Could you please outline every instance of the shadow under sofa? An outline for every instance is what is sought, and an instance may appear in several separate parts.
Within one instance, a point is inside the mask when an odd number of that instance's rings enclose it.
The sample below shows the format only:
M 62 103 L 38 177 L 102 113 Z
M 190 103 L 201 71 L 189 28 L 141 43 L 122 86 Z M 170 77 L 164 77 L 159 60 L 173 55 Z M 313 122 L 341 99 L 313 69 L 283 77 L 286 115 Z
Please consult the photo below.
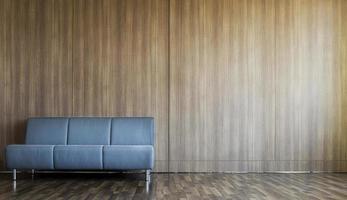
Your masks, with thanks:
M 16 180 L 16 170 L 105 170 L 109 171 L 116 170 L 145 170 L 146 176 L 146 181 L 150 181 L 150 173 L 154 165 L 154 119 L 150 117 L 73 117 L 69 118 L 65 117 L 46 117 L 42 118 L 29 118 L 27 125 L 25 144 L 14 144 L 6 146 L 6 162 L 7 168 L 13 170 L 13 180 Z

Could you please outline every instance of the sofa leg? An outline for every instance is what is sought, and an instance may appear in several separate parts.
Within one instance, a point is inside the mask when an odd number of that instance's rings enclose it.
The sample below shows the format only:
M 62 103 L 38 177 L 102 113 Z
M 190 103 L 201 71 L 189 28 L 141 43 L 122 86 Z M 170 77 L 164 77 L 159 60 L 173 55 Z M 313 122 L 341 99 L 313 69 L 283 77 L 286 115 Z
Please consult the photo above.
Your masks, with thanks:
M 16 181 L 16 169 L 13 169 L 13 181 Z
M 16 190 L 16 181 L 14 181 L 12 183 L 14 193 Z
M 33 170 L 32 168 L 31 173 L 32 178 L 34 178 L 35 172 L 34 168 Z
M 145 178 L 146 182 L 150 182 L 151 180 L 150 181 L 151 176 L 150 178 L 151 174 L 150 176 L 150 170 L 145 170 Z

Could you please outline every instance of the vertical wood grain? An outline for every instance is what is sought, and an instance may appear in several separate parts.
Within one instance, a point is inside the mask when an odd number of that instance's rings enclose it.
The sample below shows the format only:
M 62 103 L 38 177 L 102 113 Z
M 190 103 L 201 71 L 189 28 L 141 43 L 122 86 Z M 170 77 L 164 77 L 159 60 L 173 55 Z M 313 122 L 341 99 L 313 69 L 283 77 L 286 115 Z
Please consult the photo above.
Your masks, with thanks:
M 78 116 L 154 116 L 156 124 L 156 171 L 167 171 L 167 158 L 168 104 L 168 86 L 167 82 L 168 70 L 167 46 L 168 24 L 168 6 L 167 1 L 153 0 L 104 0 L 98 1 L 76 0 L 74 6 L 74 31 L 73 96 L 73 115 Z
M 88 116 L 106 116 L 108 109 L 108 90 L 110 86 L 108 76 L 110 67 L 107 61 L 111 58 L 113 52 L 107 49 L 107 43 L 111 42 L 109 39 L 108 25 L 118 19 L 111 19 L 107 9 L 110 5 L 108 1 L 98 1 L 74 0 L 73 39 L 73 115 Z
M 188 1 L 172 0 L 170 5 L 171 17 L 170 27 L 172 31 L 170 42 L 171 89 L 170 94 L 170 142 L 171 171 L 180 171 L 321 171 L 342 170 L 346 164 L 344 151 L 346 146 L 345 111 L 345 69 L 344 50 L 346 43 L 344 39 L 344 1 L 303 0 L 291 1 L 282 0 L 276 1 L 267 0 L 249 1 Z
M 274 158 L 274 101 L 274 1 L 196 1 L 192 0 L 186 1 L 173 0 L 171 4 L 171 16 L 170 61 L 171 70 L 170 82 L 172 89 L 170 95 L 170 124 L 172 169 L 174 171 L 239 171 L 258 170 L 263 167 L 258 161 Z
M 339 168 L 339 171 L 343 171 L 347 169 L 347 133 L 346 135 L 347 127 L 347 20 L 345 20 L 347 17 L 347 12 L 345 12 L 347 9 L 347 1 L 340 0 L 337 8 L 340 14 L 339 17 L 338 29 L 337 30 L 340 35 L 338 43 L 339 45 L 339 52 L 338 57 L 339 63 L 339 67 L 341 71 L 340 79 L 340 83 L 341 89 L 337 91 L 337 94 L 341 94 L 342 98 L 341 99 L 341 109 L 342 111 L 339 116 L 341 117 L 339 123 L 340 127 L 339 136 L 335 138 L 341 138 L 341 140 L 338 140 L 340 148 L 339 147 L 338 153 L 340 160 L 345 161 Z
M 347 133 L 346 135 L 347 129 L 347 20 L 345 20 L 347 17 L 346 9 L 347 11 L 347 2 L 343 0 L 339 0 L 337 1 L 333 1 L 334 21 L 334 52 L 333 63 L 334 61 L 334 74 L 333 81 L 334 91 L 332 94 L 336 101 L 330 105 L 332 109 L 334 116 L 333 121 L 335 128 L 333 133 L 329 132 L 329 135 L 332 135 L 332 145 L 330 165 L 324 167 L 332 171 L 346 171 L 347 167 Z M 313 167 L 317 168 L 322 168 L 322 164 L 318 164 Z
M 5 86 L 3 95 L 5 99 L 1 104 L 5 106 L 5 110 L 2 114 L 5 118 L 2 123 L 2 136 L 1 151 L 3 154 L 5 144 L 22 143 L 24 140 L 25 122 L 28 117 L 37 116 L 49 116 L 70 115 L 72 110 L 71 103 L 72 96 L 71 83 L 72 79 L 71 72 L 71 41 L 72 37 L 71 32 L 72 6 L 70 1 L 66 0 L 62 1 L 46 0 L 1 0 L 4 5 L 4 13 L 6 22 L 3 34 L 0 36 L 5 37 L 4 54 L 4 61 Z
M 289 170 L 293 168 L 291 161 L 306 160 L 312 155 L 309 139 L 314 140 L 316 138 L 310 138 L 310 133 L 314 133 L 312 129 L 315 123 L 315 109 L 319 100 L 312 102 L 314 89 L 318 87 L 311 88 L 310 85 L 314 85 L 313 80 L 313 75 L 315 66 L 311 66 L 312 59 L 310 42 L 311 26 L 303 26 L 310 22 L 309 14 L 310 8 L 306 5 L 308 1 L 294 1 L 276 1 L 276 123 L 276 158 L 279 162 L 275 169 L 285 170 Z M 300 31 L 304 28 L 309 32 Z M 308 169 L 309 165 L 304 167 Z M 293 164 L 301 164 L 297 162 Z M 300 167 L 294 166 L 298 169 Z
M 276 126 L 276 158 L 279 162 L 273 167 L 278 170 L 331 171 L 339 160 L 333 157 L 339 157 L 334 149 L 341 142 L 336 142 L 336 138 L 346 134 L 346 130 L 339 128 L 345 111 L 341 104 L 341 98 L 344 94 L 340 91 L 340 87 L 344 85 L 340 75 L 340 67 L 337 61 L 341 58 L 338 48 L 345 45 L 339 38 L 340 29 L 338 8 L 343 8 L 341 4 L 337 6 L 338 1 L 313 1 L 309 0 L 295 1 L 284 1 L 276 1 Z
M 6 14 L 5 16 L 6 5 L 7 5 L 5 1 L 0 1 L 0 114 L 1 112 L 0 118 L 0 169 L 3 165 L 4 161 L 4 155 L 2 152 L 3 148 L 6 144 L 5 140 L 6 136 L 5 121 L 6 120 L 5 113 L 5 79 L 6 77 L 4 71 L 5 73 L 5 50 L 6 42 L 5 37 L 6 31 Z
M 247 5 L 247 22 L 245 25 L 247 29 L 246 39 L 248 44 L 246 53 L 247 59 L 247 71 L 249 90 L 249 97 L 247 109 L 250 114 L 248 124 L 248 171 L 255 172 L 269 171 L 270 167 L 268 162 L 275 159 L 275 99 L 275 50 L 275 4 L 276 0 L 259 0 L 257 1 L 250 1 Z

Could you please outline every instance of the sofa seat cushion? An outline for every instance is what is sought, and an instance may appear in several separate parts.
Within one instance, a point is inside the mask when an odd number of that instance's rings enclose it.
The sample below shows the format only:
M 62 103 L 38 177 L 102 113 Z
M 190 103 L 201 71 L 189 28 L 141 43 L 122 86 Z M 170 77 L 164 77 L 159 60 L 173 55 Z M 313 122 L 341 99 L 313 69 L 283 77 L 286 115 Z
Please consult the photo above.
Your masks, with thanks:
M 94 170 L 103 169 L 102 155 L 102 151 L 103 145 L 57 145 L 54 149 L 54 163 L 55 169 L 70 170 Z
M 6 158 L 7 168 L 10 169 L 33 169 L 50 170 L 54 169 L 53 158 L 53 151 L 54 145 L 8 145 L 6 149 Z
M 103 151 L 104 165 L 104 169 L 115 170 L 115 169 L 130 170 L 153 169 L 154 161 L 154 150 L 152 145 L 105 145 Z

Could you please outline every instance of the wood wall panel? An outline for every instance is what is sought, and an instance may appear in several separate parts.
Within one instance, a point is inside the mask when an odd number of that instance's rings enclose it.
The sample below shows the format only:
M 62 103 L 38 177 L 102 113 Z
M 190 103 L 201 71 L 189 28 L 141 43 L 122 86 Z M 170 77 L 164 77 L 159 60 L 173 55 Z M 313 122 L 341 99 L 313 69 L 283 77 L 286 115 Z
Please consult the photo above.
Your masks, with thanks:
M 313 143 L 309 143 L 308 140 L 314 141 L 316 138 L 310 137 L 310 133 L 314 133 L 313 126 L 318 125 L 315 117 L 319 100 L 312 102 L 314 94 L 313 93 L 318 91 L 318 87 L 314 81 L 314 74 L 319 67 L 311 65 L 312 61 L 312 40 L 310 37 L 312 33 L 312 25 L 307 26 L 312 20 L 308 12 L 313 10 L 306 5 L 308 1 L 304 2 L 296 1 L 284 1 L 276 1 L 276 84 L 277 82 L 276 92 L 276 160 L 279 160 L 279 168 L 289 170 L 293 168 L 289 161 L 309 160 L 312 153 L 310 149 L 313 147 Z M 295 162 L 294 165 L 302 164 L 300 162 Z M 310 166 L 302 166 L 307 170 Z M 300 169 L 299 165 L 294 167 Z
M 345 162 L 345 159 L 340 157 L 335 149 L 336 147 L 345 149 L 340 145 L 347 140 L 338 141 L 335 139 L 347 134 L 345 129 L 341 128 L 343 117 L 346 113 L 341 103 L 345 101 L 341 88 L 344 84 L 344 77 L 339 76 L 346 66 L 339 64 L 339 59 L 343 55 L 339 53 L 339 45 L 345 46 L 347 43 L 341 43 L 341 33 L 339 21 L 342 13 L 337 11 L 343 6 L 340 1 L 319 1 L 303 0 L 301 1 L 276 1 L 276 128 L 276 158 L 279 162 L 273 167 L 278 170 L 301 170 L 308 171 L 312 170 L 327 171 L 337 169 L 340 161 Z
M 334 75 L 332 82 L 334 89 L 332 95 L 334 96 L 335 100 L 334 104 L 331 105 L 334 116 L 333 121 L 335 127 L 334 132 L 332 138 L 332 154 L 329 158 L 331 162 L 329 162 L 330 165 L 323 166 L 329 170 L 334 171 L 346 171 L 347 167 L 347 136 L 346 132 L 347 128 L 347 63 L 347 20 L 345 20 L 347 17 L 347 2 L 343 0 L 339 0 L 337 1 L 333 1 L 334 23 L 334 55 L 333 60 L 335 68 Z M 319 164 L 313 167 L 316 168 L 323 168 Z
M 153 0 L 104 0 L 98 1 L 76 0 L 74 6 L 74 49 L 73 54 L 74 58 L 73 67 L 73 115 L 78 116 L 153 116 L 156 120 L 156 171 L 167 171 L 168 141 L 167 137 L 168 125 L 168 52 L 167 40 L 168 34 L 168 6 L 167 1 Z
M 6 6 L 5 1 L 0 1 L 0 95 L 0 113 L 2 113 L 0 116 L 0 152 L 2 152 L 3 147 L 6 145 L 5 138 L 6 138 L 5 131 L 5 114 L 4 116 L 5 110 L 5 103 L 4 105 L 5 99 L 5 95 L 3 95 L 5 92 L 5 40 L 5 29 L 6 25 L 5 14 Z M 2 163 L 4 163 L 4 154 L 0 153 L 0 164 L 2 168 Z
M 249 114 L 248 133 L 248 171 L 269 171 L 269 161 L 275 160 L 275 123 L 274 125 L 275 117 L 275 68 L 276 70 L 275 61 L 275 4 L 276 0 L 259 0 L 247 2 L 247 22 L 245 25 L 247 28 L 246 40 L 248 44 L 246 55 L 247 61 L 247 84 L 249 84 L 249 100 L 246 108 Z
M 274 99 L 274 44 L 274 1 L 257 1 L 250 3 L 246 1 L 227 1 L 172 0 L 171 5 L 171 21 L 170 28 L 172 32 L 170 40 L 170 64 L 171 70 L 170 83 L 171 87 L 170 96 L 170 155 L 171 171 L 248 171 L 248 167 L 257 169 L 263 165 L 257 161 L 274 159 Z
M 4 152 L 5 144 L 18 143 L 22 143 L 24 139 L 25 122 L 28 117 L 39 116 L 49 116 L 70 115 L 72 110 L 71 104 L 72 94 L 71 84 L 72 78 L 71 57 L 72 9 L 71 2 L 67 0 L 63 1 L 45 0 L 25 0 L 21 1 L 13 0 L 2 0 L 4 11 L 5 23 L 3 26 L 1 37 L 6 37 L 1 45 L 4 50 L 2 54 L 3 58 L 3 73 L 5 76 L 5 86 L 2 94 L 5 98 L 0 104 L 5 107 L 2 120 L 2 133 L 1 152 Z M 2 167 L 5 162 L 1 162 Z
M 345 57 L 345 12 L 346 1 L 302 0 L 289 1 L 285 0 L 223 1 L 172 0 L 170 7 L 170 68 L 170 159 L 170 170 L 175 171 L 332 171 L 346 171 L 346 136 Z

